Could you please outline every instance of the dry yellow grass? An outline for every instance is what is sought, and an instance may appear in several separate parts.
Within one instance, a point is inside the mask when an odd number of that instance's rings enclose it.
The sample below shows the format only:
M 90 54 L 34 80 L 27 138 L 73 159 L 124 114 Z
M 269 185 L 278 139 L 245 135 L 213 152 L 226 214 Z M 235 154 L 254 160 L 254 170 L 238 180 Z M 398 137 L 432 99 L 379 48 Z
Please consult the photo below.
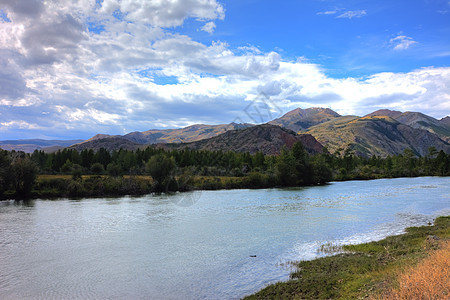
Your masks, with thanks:
M 403 271 L 398 277 L 398 288 L 394 288 L 380 296 L 380 295 L 374 299 L 439 299 L 450 299 L 450 241 L 442 241 L 440 249 L 430 252 L 429 256 L 421 261 L 418 265 L 410 267 Z

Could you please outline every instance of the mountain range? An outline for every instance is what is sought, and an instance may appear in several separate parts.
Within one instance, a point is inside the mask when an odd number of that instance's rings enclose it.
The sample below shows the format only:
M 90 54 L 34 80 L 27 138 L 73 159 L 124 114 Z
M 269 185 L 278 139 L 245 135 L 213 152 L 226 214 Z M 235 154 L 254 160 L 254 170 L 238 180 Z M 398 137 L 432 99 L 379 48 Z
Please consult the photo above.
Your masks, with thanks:
M 55 140 L 33 139 L 20 139 L 18 140 L 6 140 L 0 141 L 0 148 L 4 150 L 14 150 L 28 152 L 32 152 L 36 149 L 40 150 L 53 151 L 70 146 L 74 144 L 84 142 L 80 139 L 74 140 Z
M 296 108 L 281 117 L 262 125 L 244 124 L 233 123 L 229 124 L 213 125 L 198 124 L 179 129 L 151 130 L 140 132 L 132 132 L 125 135 L 110 135 L 98 134 L 90 139 L 83 141 L 77 141 L 69 147 L 80 150 L 105 148 L 111 150 L 122 148 L 127 149 L 143 148 L 150 144 L 154 144 L 159 147 L 172 148 L 183 148 L 233 151 L 254 153 L 260 151 L 266 154 L 278 154 L 282 146 L 290 147 L 297 140 L 301 141 L 309 152 L 314 153 L 320 151 L 324 145 L 332 153 L 346 149 L 352 149 L 355 154 L 366 157 L 376 155 L 383 157 L 402 153 L 406 149 L 412 149 L 416 155 L 427 155 L 429 146 L 450 153 L 450 116 L 439 120 L 418 112 L 403 112 L 385 109 L 379 110 L 362 117 L 354 116 L 342 116 L 328 108 L 310 108 L 306 109 Z M 21 150 L 19 141 L 0 141 L 0 147 L 4 149 L 6 144 L 11 149 Z M 63 141 L 47 141 L 46 146 L 68 147 L 68 144 L 61 145 Z M 34 149 L 44 149 L 42 140 L 35 140 L 39 142 Z M 26 148 L 28 153 L 33 147 L 30 139 Z

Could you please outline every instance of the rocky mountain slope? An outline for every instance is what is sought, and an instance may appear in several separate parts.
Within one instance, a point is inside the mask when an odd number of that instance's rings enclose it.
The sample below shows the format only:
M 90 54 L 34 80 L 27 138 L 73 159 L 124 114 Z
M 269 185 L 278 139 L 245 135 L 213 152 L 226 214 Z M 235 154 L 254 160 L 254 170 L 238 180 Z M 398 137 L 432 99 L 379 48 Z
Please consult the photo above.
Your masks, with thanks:
M 89 142 L 93 140 L 109 138 L 122 138 L 138 144 L 147 144 L 170 143 L 186 143 L 205 139 L 219 135 L 227 131 L 241 129 L 253 126 L 252 124 L 243 124 L 232 123 L 228 124 L 212 125 L 198 124 L 189 126 L 184 128 L 174 129 L 156 129 L 140 132 L 132 132 L 122 136 L 118 135 L 110 136 L 112 135 L 99 134 L 83 142 Z
M 450 124 L 448 124 L 446 119 L 438 120 L 434 118 L 418 112 L 403 112 L 387 110 L 379 110 L 366 116 L 389 116 L 401 123 L 409 126 L 413 128 L 421 129 L 426 130 L 439 136 L 443 140 L 450 143 Z
M 315 153 L 322 151 L 323 147 L 314 137 L 308 134 L 297 134 L 294 132 L 275 125 L 264 124 L 241 129 L 231 130 L 214 137 L 188 143 L 163 143 L 153 144 L 157 147 L 168 149 L 179 149 L 186 148 L 200 150 L 214 150 L 255 153 L 259 151 L 269 155 L 279 154 L 283 146 L 291 148 L 295 142 L 300 141 L 308 152 Z M 97 150 L 103 147 L 108 150 L 120 149 L 121 148 L 130 150 L 134 150 L 145 147 L 149 144 L 140 144 L 121 137 L 105 137 L 107 138 L 95 139 L 86 142 L 71 146 L 70 148 L 80 151 L 84 149 L 92 149 Z
M 287 113 L 281 117 L 269 122 L 269 124 L 276 125 L 292 130 L 296 132 L 303 131 L 315 125 L 320 124 L 341 116 L 329 108 L 311 108 L 305 109 L 297 108 Z
M 317 153 L 322 151 L 323 146 L 310 134 L 297 134 L 293 131 L 274 125 L 264 124 L 251 127 L 245 129 L 228 131 L 220 135 L 211 138 L 189 143 L 160 145 L 169 148 L 183 148 L 207 150 L 217 150 L 255 153 L 259 151 L 272 155 L 279 154 L 283 146 L 291 148 L 295 142 L 300 141 L 309 153 Z
M 442 123 L 448 126 L 450 126 L 450 117 L 448 116 L 445 117 L 440 120 L 441 124 Z
M 121 148 L 127 150 L 137 150 L 138 148 L 142 148 L 143 145 L 127 140 L 120 136 L 107 136 L 103 138 L 91 139 L 87 141 L 73 145 L 67 148 L 78 150 L 76 151 L 81 151 L 85 149 L 92 149 L 97 152 L 100 148 L 104 148 L 109 151 L 116 150 Z
M 355 116 L 346 116 L 331 120 L 321 124 L 312 127 L 305 132 L 314 136 L 322 145 L 326 146 L 332 153 L 340 149 L 345 149 L 349 148 L 354 150 L 355 154 L 362 156 L 369 156 L 376 155 L 384 157 L 390 155 L 400 154 L 406 149 L 412 149 L 415 154 L 423 156 L 427 154 L 429 146 L 434 146 L 438 150 L 443 150 L 450 153 L 450 145 L 441 139 L 436 135 L 426 130 L 415 128 L 401 123 L 393 118 L 386 116 L 368 116 L 360 118 Z

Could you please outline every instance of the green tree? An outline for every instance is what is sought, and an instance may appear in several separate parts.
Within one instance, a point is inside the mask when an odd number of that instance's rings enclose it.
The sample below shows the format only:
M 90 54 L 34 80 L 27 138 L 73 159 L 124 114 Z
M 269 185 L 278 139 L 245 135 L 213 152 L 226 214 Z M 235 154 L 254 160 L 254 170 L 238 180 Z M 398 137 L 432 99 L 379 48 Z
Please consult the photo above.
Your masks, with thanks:
M 276 170 L 277 177 L 279 178 L 281 185 L 286 186 L 292 186 L 296 185 L 298 179 L 295 159 L 290 151 L 283 147 L 281 154 L 277 157 Z
M 313 162 L 313 169 L 312 167 L 313 173 L 311 183 L 318 184 L 323 184 L 332 180 L 333 176 L 332 171 L 327 162 L 326 161 L 326 156 L 322 154 L 318 154 L 320 155 L 315 155 L 312 164 Z
M 309 164 L 308 160 L 309 156 L 301 142 L 296 142 L 293 146 L 291 150 L 293 158 L 295 159 L 295 165 L 297 180 L 297 184 L 300 185 L 308 183 L 310 183 L 312 179 L 312 174 Z
M 77 164 L 73 164 L 72 167 L 71 171 L 72 179 L 75 180 L 80 180 L 82 179 L 83 169 L 81 165 Z
M 24 196 L 28 196 L 30 193 L 33 185 L 37 177 L 38 169 L 36 165 L 30 158 L 26 157 L 18 157 L 12 162 L 11 167 L 11 174 L 13 186 L 16 192 L 16 195 L 23 197 Z
M 10 171 L 11 165 L 11 160 L 8 152 L 0 149 L 0 195 L 1 195 L 8 189 L 11 170 Z
M 438 153 L 438 152 L 436 148 L 437 147 L 432 146 L 428 148 L 428 157 L 430 158 L 434 158 Z
M 116 177 L 122 176 L 123 172 L 123 171 L 120 166 L 120 165 L 113 163 L 109 163 L 107 166 L 107 173 L 109 176 Z
M 168 182 L 171 178 L 173 172 L 176 166 L 175 161 L 173 157 L 168 157 L 162 154 L 158 154 L 153 156 L 152 156 L 145 166 L 146 172 L 152 177 L 155 182 L 157 191 L 164 191 L 164 187 Z
M 72 163 L 68 158 L 61 168 L 60 171 L 65 174 L 69 174 L 71 172 L 73 164 Z
M 91 169 L 90 169 L 92 173 L 99 175 L 104 173 L 104 168 L 103 164 L 99 163 L 94 163 L 93 165 L 92 163 Z
M 438 154 L 435 160 L 435 167 L 437 174 L 437 175 L 444 176 L 448 176 L 450 173 L 450 154 L 448 157 L 442 149 Z

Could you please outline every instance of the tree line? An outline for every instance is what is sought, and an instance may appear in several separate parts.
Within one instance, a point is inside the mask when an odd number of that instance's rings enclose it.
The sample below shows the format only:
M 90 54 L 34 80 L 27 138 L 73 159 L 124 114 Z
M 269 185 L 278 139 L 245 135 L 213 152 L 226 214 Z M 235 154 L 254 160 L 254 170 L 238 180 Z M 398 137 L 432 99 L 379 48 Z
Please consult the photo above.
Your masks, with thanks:
M 225 151 L 216 151 L 181 149 L 171 150 L 150 146 L 145 149 L 108 151 L 102 148 L 97 151 L 90 149 L 79 151 L 72 149 L 65 149 L 52 153 L 36 150 L 31 154 L 21 152 L 0 150 L 0 194 L 2 198 L 13 197 L 46 196 L 75 196 L 141 194 L 170 191 L 196 189 L 241 188 L 260 188 L 282 186 L 300 186 L 326 183 L 333 180 L 344 180 L 423 176 L 450 176 L 450 155 L 430 147 L 427 155 L 422 157 L 415 156 L 413 150 L 407 149 L 401 154 L 384 158 L 374 156 L 367 158 L 357 156 L 349 149 L 340 149 L 331 155 L 325 147 L 322 153 L 312 155 L 308 154 L 301 143 L 297 143 L 290 149 L 283 148 L 278 156 L 266 155 L 260 152 L 254 154 Z M 65 177 L 52 177 L 36 180 L 38 175 L 71 175 L 69 179 Z

